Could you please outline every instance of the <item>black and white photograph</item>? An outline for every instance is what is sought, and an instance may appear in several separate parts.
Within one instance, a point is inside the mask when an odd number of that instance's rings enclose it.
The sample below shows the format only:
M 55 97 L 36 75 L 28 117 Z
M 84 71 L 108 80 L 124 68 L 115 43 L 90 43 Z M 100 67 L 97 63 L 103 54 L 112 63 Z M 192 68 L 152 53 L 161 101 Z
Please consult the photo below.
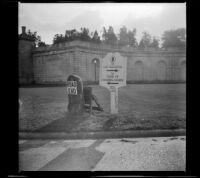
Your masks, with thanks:
M 19 89 L 18 127 L 19 138 L 18 142 L 19 172 L 28 171 L 87 171 L 91 172 L 102 171 L 186 171 L 186 3 L 122 3 L 112 2 L 90 3 L 26 3 L 18 2 L 18 75 Z

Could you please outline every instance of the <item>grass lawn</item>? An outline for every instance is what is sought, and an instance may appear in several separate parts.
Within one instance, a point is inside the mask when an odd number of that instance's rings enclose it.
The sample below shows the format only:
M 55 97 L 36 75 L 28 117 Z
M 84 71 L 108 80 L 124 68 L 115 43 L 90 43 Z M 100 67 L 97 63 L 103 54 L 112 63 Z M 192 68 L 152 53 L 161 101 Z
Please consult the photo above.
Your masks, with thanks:
M 132 84 L 119 89 L 119 114 L 115 115 L 110 115 L 110 95 L 108 90 L 99 86 L 92 86 L 93 92 L 97 97 L 105 112 L 95 112 L 95 115 L 90 116 L 86 113 L 81 117 L 75 118 L 75 119 L 68 116 L 67 111 L 67 107 L 68 101 L 65 87 L 29 88 L 19 88 L 19 96 L 23 103 L 22 110 L 19 116 L 19 131 L 32 131 L 44 128 L 49 126 L 51 131 L 69 131 L 107 130 L 140 129 L 166 129 L 185 128 L 186 126 L 185 122 L 186 118 L 186 84 Z

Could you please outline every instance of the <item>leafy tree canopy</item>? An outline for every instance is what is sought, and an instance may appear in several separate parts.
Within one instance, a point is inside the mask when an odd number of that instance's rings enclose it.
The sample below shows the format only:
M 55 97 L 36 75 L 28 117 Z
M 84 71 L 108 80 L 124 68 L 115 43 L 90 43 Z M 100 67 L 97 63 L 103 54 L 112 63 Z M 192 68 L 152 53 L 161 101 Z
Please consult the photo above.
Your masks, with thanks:
M 153 48 L 159 48 L 159 41 L 156 37 L 152 37 L 148 32 L 143 32 L 143 35 L 141 39 L 139 44 L 139 48 L 143 49 L 146 48 L 150 47 Z
M 139 48 L 143 49 L 147 47 L 159 48 L 159 39 L 155 37 L 153 37 L 147 32 L 143 32 L 142 38 L 141 39 L 138 46 L 138 43 L 136 39 L 136 29 L 129 30 L 124 26 L 120 28 L 119 33 L 120 34 L 115 34 L 114 30 L 112 26 L 110 26 L 107 30 L 104 26 L 103 29 L 102 37 L 101 39 L 96 29 L 95 31 L 90 33 L 88 28 L 82 27 L 79 32 L 75 29 L 70 30 L 66 30 L 64 35 L 62 34 L 56 34 L 53 39 L 53 44 L 68 42 L 75 40 L 89 41 L 97 43 L 103 43 L 107 44 L 123 46 L 127 46 L 135 48 Z M 162 38 L 162 47 L 164 48 L 175 47 L 185 47 L 186 45 L 186 32 L 185 28 L 178 28 L 180 29 L 172 30 L 168 30 L 163 33 Z M 36 46 L 48 46 L 44 43 L 46 42 L 41 41 L 41 37 L 36 33 L 38 32 L 31 32 L 30 30 L 25 34 L 21 34 L 18 36 L 34 41 Z
M 159 48 L 159 40 L 155 37 L 153 37 L 153 39 L 151 43 L 150 42 L 150 47 L 157 48 Z
M 46 46 L 45 42 L 41 41 L 41 38 L 38 34 L 37 36 L 37 32 L 32 32 L 31 33 L 30 28 L 27 33 L 19 35 L 20 36 L 24 36 L 26 38 L 33 40 L 36 46 Z
M 99 33 L 95 30 L 94 34 L 93 32 L 91 33 L 92 39 L 90 39 L 94 42 L 99 43 L 101 42 L 100 37 L 98 34 Z
M 112 26 L 109 26 L 108 30 L 107 31 L 105 27 L 103 27 L 103 35 L 102 33 L 103 42 L 106 44 L 116 45 L 118 41 L 116 34 L 115 35 L 114 30 Z
M 143 35 L 140 42 L 139 47 L 139 48 L 143 48 L 150 47 L 150 46 L 152 39 L 151 35 L 147 32 L 143 32 Z
M 181 48 L 186 46 L 186 32 L 185 28 L 178 28 L 180 29 L 172 30 L 165 31 L 162 37 L 162 38 L 163 44 L 162 42 L 162 47 L 166 48 L 173 47 L 177 47 Z
M 136 38 L 136 31 L 135 27 L 131 32 L 131 30 L 127 30 L 127 29 L 124 25 L 121 29 L 120 27 L 119 38 L 119 45 L 123 46 L 127 46 L 136 47 L 138 46 Z

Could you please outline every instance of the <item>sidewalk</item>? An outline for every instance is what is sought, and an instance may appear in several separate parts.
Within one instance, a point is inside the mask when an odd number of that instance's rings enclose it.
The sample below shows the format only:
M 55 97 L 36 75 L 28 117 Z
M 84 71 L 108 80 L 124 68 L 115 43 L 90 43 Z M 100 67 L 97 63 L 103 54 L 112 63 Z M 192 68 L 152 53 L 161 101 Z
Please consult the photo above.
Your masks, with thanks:
M 175 129 L 171 130 L 133 130 L 113 131 L 105 131 L 85 132 L 39 132 L 19 132 L 19 139 L 89 139 L 112 138 L 132 138 L 151 137 L 159 137 L 178 136 L 185 136 L 186 134 L 186 130 L 184 129 Z

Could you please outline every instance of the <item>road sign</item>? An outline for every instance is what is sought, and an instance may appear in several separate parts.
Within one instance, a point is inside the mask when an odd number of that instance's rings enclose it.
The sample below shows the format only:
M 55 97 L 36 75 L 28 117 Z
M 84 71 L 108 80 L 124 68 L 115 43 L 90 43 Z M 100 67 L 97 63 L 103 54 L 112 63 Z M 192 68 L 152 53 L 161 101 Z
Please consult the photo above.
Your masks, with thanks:
M 124 86 L 126 86 L 126 66 L 127 60 L 118 53 L 108 53 L 105 58 L 104 57 L 100 63 L 100 86 L 103 86 L 109 89 L 109 91 L 111 86 L 115 86 L 117 88 Z
M 75 81 L 67 81 L 67 93 L 70 95 L 77 95 L 77 82 Z
M 127 60 L 124 56 L 123 58 L 119 53 L 108 53 L 100 62 L 100 86 L 106 87 L 106 88 L 110 90 L 111 94 L 111 113 L 114 114 L 118 113 L 118 88 L 124 86 L 126 86 L 126 78 Z

